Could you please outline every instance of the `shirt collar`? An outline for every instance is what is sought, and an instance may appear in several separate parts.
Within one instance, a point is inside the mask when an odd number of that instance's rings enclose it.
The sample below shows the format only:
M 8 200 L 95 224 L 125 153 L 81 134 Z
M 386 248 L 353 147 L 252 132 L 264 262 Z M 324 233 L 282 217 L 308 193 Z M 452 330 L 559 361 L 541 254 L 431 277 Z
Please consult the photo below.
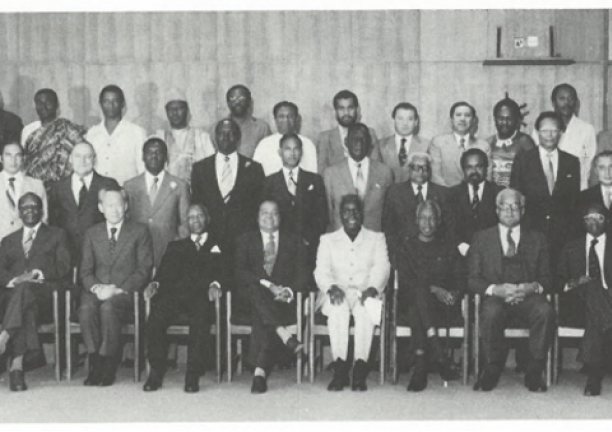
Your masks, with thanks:
M 347 162 L 353 166 L 355 170 L 358 168 L 358 164 L 361 164 L 362 169 L 366 169 L 369 165 L 369 158 L 370 157 L 366 156 L 360 162 L 356 162 L 356 161 L 349 157 Z
M 598 238 L 597 236 L 598 244 L 602 244 L 605 243 L 606 239 L 606 234 L 604 231 Z M 589 233 L 587 233 L 587 245 L 590 246 L 592 240 L 596 238 L 595 237 Z
M 93 171 L 87 175 L 83 176 L 82 178 L 80 177 L 75 173 L 72 174 L 72 184 L 75 185 L 81 185 L 81 179 L 83 179 L 88 190 L 90 188 L 93 177 Z
M 25 226 L 23 227 L 24 231 L 24 236 L 28 236 L 30 232 L 33 232 L 34 237 L 35 237 L 39 230 L 42 224 L 42 222 L 41 220 L 38 224 L 33 227 L 30 228 Z
M 465 141 L 465 145 L 467 145 L 470 141 L 470 135 L 469 133 L 463 136 L 463 137 L 454 132 L 453 132 L 457 145 L 460 145 L 461 139 L 464 139 Z
M 106 228 L 108 237 L 110 240 L 111 234 L 111 228 L 117 228 L 117 232 L 115 233 L 115 237 L 118 238 L 122 227 L 123 221 L 123 220 L 117 224 L 114 225 L 110 224 L 107 220 L 106 224 Z
M 272 235 L 275 243 L 278 244 L 279 231 L 278 230 L 272 233 L 265 232 L 261 230 L 260 231 L 263 241 L 264 245 L 269 241 L 270 235 L 271 233 Z
M 237 153 L 236 151 L 227 155 L 223 154 L 224 153 L 218 152 L 216 154 L 216 160 L 219 162 L 223 162 L 225 161 L 225 157 L 229 157 L 230 162 L 233 162 L 234 159 L 237 159 Z
M 17 180 L 15 181 L 22 181 L 24 175 L 23 171 L 19 171 L 18 173 L 14 174 L 10 174 L 3 170 L 2 173 L 7 184 L 9 180 L 9 178 L 13 177 Z
M 542 160 L 548 158 L 549 153 L 553 159 L 557 157 L 558 155 L 558 148 L 557 148 L 551 152 L 549 152 L 541 146 L 539 146 L 539 149 Z
M 145 170 L 145 180 L 147 184 L 148 185 L 152 185 L 154 181 L 154 178 L 157 177 L 158 181 L 158 183 L 157 181 L 158 187 L 162 184 L 165 174 L 165 170 L 163 170 L 156 176 L 153 175 L 149 172 Z
M 200 246 L 201 246 L 207 241 L 208 237 L 208 232 L 204 232 L 200 234 L 199 235 L 201 236 L 199 242 Z M 191 234 L 190 236 L 192 242 L 193 240 L 194 244 L 197 238 L 199 234 Z
M 400 135 L 396 133 L 395 136 L 395 142 L 398 147 L 398 149 L 401 145 L 401 140 L 404 139 L 406 140 L 405 145 L 408 146 L 411 144 L 414 135 L 412 134 L 405 136 Z
M 425 196 L 427 191 L 428 182 L 426 182 L 421 185 L 422 186 L 421 190 L 423 195 Z M 418 187 L 419 185 L 413 182 L 410 182 L 410 183 L 415 194 L 418 192 Z
M 509 228 L 500 223 L 498 225 L 500 229 L 501 235 L 505 237 L 506 236 L 509 229 Z M 520 224 L 512 228 L 512 233 L 520 236 L 521 231 L 521 227 Z
M 292 171 L 293 177 L 293 178 L 297 184 L 299 173 L 299 167 L 296 167 L 292 169 L 291 170 L 283 166 L 282 170 L 284 174 L 284 176 L 288 181 L 289 177 L 289 172 Z

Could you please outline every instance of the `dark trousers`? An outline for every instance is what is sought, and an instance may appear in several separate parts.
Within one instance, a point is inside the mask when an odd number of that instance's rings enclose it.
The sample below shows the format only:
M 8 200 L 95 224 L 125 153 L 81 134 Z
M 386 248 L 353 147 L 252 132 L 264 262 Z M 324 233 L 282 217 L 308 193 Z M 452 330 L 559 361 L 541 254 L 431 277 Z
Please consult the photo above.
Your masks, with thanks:
M 546 360 L 548 350 L 553 339 L 556 326 L 555 313 L 551 305 L 546 299 L 544 295 L 538 294 L 528 295 L 520 304 L 510 305 L 500 298 L 492 296 L 487 296 L 483 298 L 480 314 L 482 339 L 486 365 L 492 365 L 503 367 L 506 352 L 504 341 L 504 330 L 509 327 L 529 328 L 529 350 L 531 359 L 541 364 Z
M 597 367 L 604 367 L 604 352 L 605 344 L 612 344 L 612 294 L 609 290 L 605 290 L 599 282 L 592 282 L 579 287 L 575 288 L 584 300 L 586 308 L 586 315 L 585 332 L 582 343 L 582 357 L 585 363 Z
M 210 331 L 211 303 L 202 296 L 195 297 L 191 296 L 175 296 L 173 297 L 153 297 L 152 310 L 147 322 L 147 356 L 152 368 L 159 373 L 164 374 L 166 370 L 167 347 L 168 343 L 166 331 L 171 324 L 189 324 L 189 339 L 187 351 L 187 373 L 203 375 L 205 371 L 205 356 L 209 349 Z
M 252 366 L 264 369 L 270 369 L 274 364 L 278 357 L 277 353 L 284 347 L 280 338 L 276 333 L 276 328 L 280 326 L 284 326 L 295 323 L 295 301 L 288 304 L 274 301 L 274 297 L 269 290 L 261 286 L 251 286 L 251 300 L 252 330 L 251 341 L 249 351 L 249 356 Z
M 120 294 L 104 301 L 100 301 L 97 296 L 89 292 L 84 292 L 81 298 L 81 304 L 79 310 L 79 317 L 81 328 L 82 336 L 89 354 L 93 354 L 97 353 L 102 356 L 114 358 L 118 360 L 120 356 L 121 338 L 121 329 L 123 324 L 129 320 L 133 320 L 134 298 L 132 293 Z
M 11 347 L 13 357 L 19 357 L 30 351 L 38 351 L 41 347 L 37 331 L 38 321 L 43 322 L 52 320 L 53 294 L 53 288 L 50 284 L 27 282 L 17 285 L 13 288 L 0 289 L 0 308 L 2 320 L 2 329 L 7 331 L 10 337 L 9 343 Z

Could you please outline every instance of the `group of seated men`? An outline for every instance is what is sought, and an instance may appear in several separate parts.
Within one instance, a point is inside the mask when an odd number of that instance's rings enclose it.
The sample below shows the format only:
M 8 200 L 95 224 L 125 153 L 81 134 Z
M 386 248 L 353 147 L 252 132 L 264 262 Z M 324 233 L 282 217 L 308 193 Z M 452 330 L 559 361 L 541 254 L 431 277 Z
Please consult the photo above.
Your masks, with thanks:
M 20 141 L 14 137 L 3 144 L 0 180 L 6 199 L 0 199 L 0 319 L 0 354 L 10 354 L 10 390 L 26 390 L 23 359 L 40 348 L 35 325 L 50 311 L 52 290 L 68 287 L 72 267 L 78 267 L 79 303 L 78 316 L 90 362 L 86 386 L 112 386 L 121 355 L 121 324 L 131 318 L 135 292 L 142 292 L 153 308 L 146 327 L 148 359 L 152 369 L 143 390 L 153 392 L 162 386 L 167 361 L 166 327 L 184 315 L 190 327 L 185 392 L 197 392 L 206 357 L 212 304 L 229 289 L 248 307 L 252 325 L 249 361 L 254 369 L 252 393 L 267 392 L 267 378 L 281 348 L 300 355 L 303 347 L 287 327 L 294 320 L 296 293 L 318 288 L 316 307 L 327 317 L 333 361 L 329 390 L 366 390 L 369 354 L 376 321 L 375 302 L 383 295 L 392 267 L 398 271 L 399 310 L 406 313 L 413 336 L 414 371 L 407 390 L 423 391 L 429 370 L 437 370 L 446 380 L 454 377 L 443 357 L 436 329 L 441 316 L 454 314 L 465 292 L 480 294 L 484 367 L 473 389 L 489 391 L 496 387 L 505 362 L 504 327 L 514 323 L 530 328 L 524 385 L 531 391 L 547 391 L 542 376 L 556 324 L 556 314 L 544 294 L 560 292 L 569 314 L 587 315 L 582 357 L 589 367 L 585 395 L 599 395 L 612 333 L 606 241 L 612 182 L 612 152 L 604 151 L 595 156 L 593 127 L 575 117 L 577 95 L 574 87 L 563 83 L 552 91 L 553 110 L 541 113 L 535 123 L 534 140 L 520 131 L 522 115 L 518 103 L 506 97 L 493 108 L 498 133 L 487 141 L 476 139 L 477 111 L 466 102 L 455 103 L 450 110 L 452 133 L 427 141 L 418 136 L 418 108 L 404 101 L 392 111 L 396 134 L 379 142 L 373 130 L 359 122 L 359 104 L 356 95 L 346 90 L 333 97 L 338 127 L 320 134 L 316 144 L 298 134 L 298 107 L 287 101 L 273 107 L 279 133 L 271 136 L 268 124 L 252 116 L 252 98 L 249 89 L 237 84 L 226 93 L 230 115 L 216 123 L 212 135 L 189 125 L 189 106 L 183 95 L 175 93 L 165 106 L 171 128 L 147 139 L 143 130 L 122 118 L 126 102 L 121 88 L 107 85 L 99 95 L 104 121 L 87 132 L 58 116 L 58 96 L 47 88 L 36 93 L 35 102 L 40 121 L 25 127 Z M 354 320 L 354 354 L 348 355 L 350 317 Z M 588 189 L 591 168 L 598 182 Z

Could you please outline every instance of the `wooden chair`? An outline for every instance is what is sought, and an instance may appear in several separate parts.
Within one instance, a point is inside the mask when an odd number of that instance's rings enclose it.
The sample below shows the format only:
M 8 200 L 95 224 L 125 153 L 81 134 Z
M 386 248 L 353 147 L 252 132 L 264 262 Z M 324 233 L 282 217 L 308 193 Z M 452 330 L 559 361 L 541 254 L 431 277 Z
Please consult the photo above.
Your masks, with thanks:
M 56 288 L 53 292 L 53 322 L 39 325 L 38 329 L 38 333 L 44 335 L 53 335 L 54 341 L 54 351 L 55 363 L 54 367 L 55 371 L 55 377 L 56 381 L 61 381 L 61 368 L 60 359 L 61 353 L 60 328 L 61 324 L 59 306 L 59 292 Z
M 318 360 L 319 366 L 322 371 L 323 367 L 323 361 L 322 348 L 320 340 L 321 337 L 329 337 L 329 333 L 326 320 L 323 314 L 315 310 L 316 304 L 316 292 L 311 292 L 309 298 L 309 304 L 310 310 L 308 314 L 309 321 L 308 332 L 309 336 L 308 343 L 308 357 L 310 382 L 314 383 L 316 368 L 315 360 Z M 382 301 L 381 324 L 374 329 L 374 336 L 379 337 L 380 360 L 379 367 L 379 379 L 380 385 L 384 385 L 385 380 L 386 352 L 386 345 L 387 321 L 386 312 L 387 314 L 386 296 L 383 295 Z M 354 337 L 354 329 L 352 325 L 349 330 L 349 335 Z M 317 337 L 320 338 L 317 344 Z
M 250 336 L 252 330 L 251 325 L 242 320 L 232 321 L 232 294 L 229 290 L 226 294 L 226 330 L 227 334 L 226 338 L 227 356 L 227 381 L 231 383 L 232 377 L 232 372 L 233 358 L 232 354 L 233 336 L 238 336 L 236 347 L 238 359 L 238 366 L 237 371 L 238 375 L 242 374 L 243 351 L 241 337 Z M 287 330 L 296 336 L 297 340 L 301 343 L 303 340 L 303 298 L 301 291 L 296 294 L 296 324 L 287 327 Z M 302 378 L 302 357 L 301 353 L 297 355 L 297 382 L 301 384 Z
M 461 303 L 461 308 L 463 320 L 463 326 L 455 326 L 440 328 L 437 329 L 439 337 L 444 337 L 456 339 L 461 339 L 462 355 L 462 384 L 467 386 L 469 378 L 469 311 L 469 297 L 467 294 L 463 296 Z M 394 276 L 394 285 L 392 305 L 392 316 L 390 332 L 391 344 L 391 351 L 392 377 L 394 385 L 398 382 L 399 372 L 397 354 L 397 339 L 402 337 L 407 338 L 411 337 L 411 327 L 398 325 L 398 297 L 399 287 L 397 270 Z
M 221 321 L 220 298 L 215 298 L 215 325 L 211 326 L 210 332 L 215 335 L 216 363 L 217 383 L 221 382 L 222 373 L 221 368 Z M 189 336 L 189 324 L 175 324 L 168 327 L 167 334 L 171 336 Z M 148 321 L 151 311 L 151 299 L 147 299 L 145 302 L 145 308 L 146 320 Z M 150 365 L 147 359 L 146 364 L 146 370 L 148 376 L 150 373 Z
M 581 327 L 558 325 L 553 344 L 554 349 L 553 362 L 552 379 L 555 384 L 558 384 L 560 373 L 562 369 L 561 343 L 561 338 L 570 339 L 582 339 L 584 335 L 585 329 Z M 560 303 L 559 294 L 554 294 L 554 307 L 559 321 Z
M 479 341 L 480 331 L 480 313 L 479 315 L 481 299 L 479 295 L 475 295 L 475 301 L 474 340 L 473 344 L 474 348 L 474 354 L 475 376 L 477 380 L 480 373 L 480 345 Z M 525 328 L 507 328 L 505 331 L 505 337 L 509 339 L 529 338 L 529 329 Z M 552 383 L 553 346 L 551 346 L 548 351 L 546 369 L 546 383 L 549 388 Z M 549 302 L 551 301 L 551 295 L 546 295 Z

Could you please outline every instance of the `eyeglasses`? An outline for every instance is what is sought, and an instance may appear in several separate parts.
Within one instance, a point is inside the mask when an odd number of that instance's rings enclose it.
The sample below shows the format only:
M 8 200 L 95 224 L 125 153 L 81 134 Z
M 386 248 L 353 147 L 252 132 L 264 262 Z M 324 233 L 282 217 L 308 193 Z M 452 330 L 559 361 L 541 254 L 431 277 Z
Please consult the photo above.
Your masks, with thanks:
M 584 221 L 588 221 L 590 220 L 598 222 L 600 222 L 600 223 L 605 221 L 605 216 L 601 214 L 597 214 L 593 213 L 594 214 L 590 214 L 586 215 L 583 217 Z
M 429 168 L 429 166 L 427 165 L 420 165 L 410 164 L 408 165 L 411 170 L 419 172 L 427 172 Z
M 560 133 L 561 131 L 557 129 L 551 129 L 553 130 L 545 129 L 547 130 L 542 129 L 538 131 L 540 134 L 551 135 L 556 135 Z
M 510 205 L 499 205 L 497 206 L 498 210 L 502 211 L 503 212 L 510 212 L 508 211 L 514 212 L 518 212 L 522 208 L 521 205 L 517 204 L 512 204 Z

